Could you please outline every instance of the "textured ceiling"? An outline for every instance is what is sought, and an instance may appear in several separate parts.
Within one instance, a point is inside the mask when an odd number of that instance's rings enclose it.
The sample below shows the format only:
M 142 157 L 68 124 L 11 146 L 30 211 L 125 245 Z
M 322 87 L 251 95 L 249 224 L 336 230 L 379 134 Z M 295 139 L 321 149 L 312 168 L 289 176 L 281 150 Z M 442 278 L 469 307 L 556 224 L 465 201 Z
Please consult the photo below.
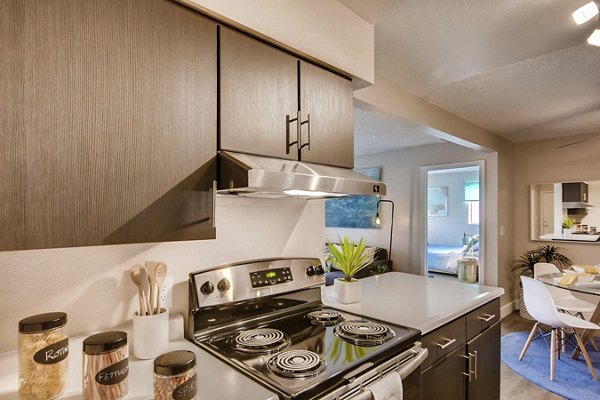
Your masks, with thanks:
M 589 133 L 600 133 L 600 48 L 586 44 L 586 39 L 598 24 L 596 19 L 578 27 L 573 21 L 570 13 L 590 0 L 339 0 L 358 15 L 375 25 L 375 63 L 376 73 L 395 83 L 400 87 L 464 119 L 516 142 Z
M 406 122 L 382 113 L 367 111 L 354 107 L 354 125 L 355 137 L 354 146 L 355 156 L 359 156 L 373 154 L 400 149 L 401 148 L 413 147 L 436 143 L 440 143 L 442 141 L 428 134 L 429 128 Z

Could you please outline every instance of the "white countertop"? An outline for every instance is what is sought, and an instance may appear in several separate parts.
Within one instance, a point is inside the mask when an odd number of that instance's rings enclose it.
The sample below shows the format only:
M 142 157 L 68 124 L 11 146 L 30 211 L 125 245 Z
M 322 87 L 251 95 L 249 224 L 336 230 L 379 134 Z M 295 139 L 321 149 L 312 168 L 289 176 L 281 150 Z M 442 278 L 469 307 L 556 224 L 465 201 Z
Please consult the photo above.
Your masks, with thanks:
M 169 351 L 176 350 L 190 350 L 196 353 L 198 383 L 197 390 L 197 399 L 211 399 L 234 400 L 240 399 L 277 400 L 277 396 L 185 339 L 180 334 L 178 339 L 170 342 Z M 130 355 L 129 392 L 125 399 L 140 400 L 153 399 L 153 360 L 139 360 L 134 357 L 131 346 L 128 351 Z M 82 399 L 82 341 L 89 335 L 69 337 L 69 386 L 66 392 L 59 398 L 69 400 Z M 18 399 L 18 374 L 17 351 L 0 353 L 0 400 L 13 400 Z M 131 324 L 106 330 L 123 330 L 128 333 L 128 337 L 131 341 Z
M 466 283 L 397 272 L 392 272 L 361 279 L 363 299 L 358 303 L 345 305 L 336 301 L 333 286 L 325 287 L 322 294 L 324 303 L 329 306 L 357 314 L 396 324 L 419 329 L 424 335 L 462 315 L 504 294 L 504 289 L 500 288 Z

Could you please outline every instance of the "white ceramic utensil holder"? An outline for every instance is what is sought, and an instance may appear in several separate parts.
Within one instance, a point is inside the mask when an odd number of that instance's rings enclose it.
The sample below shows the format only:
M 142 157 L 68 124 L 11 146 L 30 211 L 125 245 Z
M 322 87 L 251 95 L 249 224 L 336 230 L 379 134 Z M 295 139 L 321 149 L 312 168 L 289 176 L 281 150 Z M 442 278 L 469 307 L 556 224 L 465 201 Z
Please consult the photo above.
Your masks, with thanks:
M 160 314 L 141 316 L 136 311 L 133 316 L 133 353 L 136 358 L 141 359 L 152 359 L 168 351 L 169 341 L 169 312 L 167 308 L 161 308 Z

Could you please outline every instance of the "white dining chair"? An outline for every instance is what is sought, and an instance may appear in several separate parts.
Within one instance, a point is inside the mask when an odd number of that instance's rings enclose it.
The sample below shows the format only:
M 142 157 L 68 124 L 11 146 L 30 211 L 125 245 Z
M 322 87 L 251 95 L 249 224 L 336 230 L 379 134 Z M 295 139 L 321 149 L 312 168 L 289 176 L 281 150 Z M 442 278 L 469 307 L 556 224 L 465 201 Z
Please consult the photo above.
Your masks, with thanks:
M 539 324 L 547 325 L 551 327 L 550 373 L 550 380 L 554 381 L 555 375 L 555 367 L 556 357 L 560 358 L 561 347 L 558 343 L 559 337 L 558 332 L 567 329 L 572 329 L 580 350 L 594 379 L 598 382 L 598 376 L 593 366 L 583 343 L 580 335 L 576 330 L 596 330 L 600 329 L 599 325 L 565 313 L 558 312 L 551 295 L 547 289 L 547 285 L 541 282 L 531 278 L 521 276 L 521 280 L 523 288 L 523 293 L 525 305 L 530 315 L 533 316 L 536 322 L 525 344 L 519 357 L 519 362 L 523 359 L 534 337 Z
M 585 320 L 584 313 L 588 313 L 592 314 L 596 308 L 595 304 L 582 300 L 576 297 L 568 290 L 550 286 L 546 286 L 548 291 L 552 297 L 558 310 L 581 317 L 581 318 Z M 557 266 L 551 263 L 536 263 L 534 266 L 534 278 L 537 278 L 541 275 L 561 273 Z M 595 350 L 600 351 L 593 337 L 590 340 Z M 563 351 L 566 351 L 563 331 L 561 338 L 563 345 Z

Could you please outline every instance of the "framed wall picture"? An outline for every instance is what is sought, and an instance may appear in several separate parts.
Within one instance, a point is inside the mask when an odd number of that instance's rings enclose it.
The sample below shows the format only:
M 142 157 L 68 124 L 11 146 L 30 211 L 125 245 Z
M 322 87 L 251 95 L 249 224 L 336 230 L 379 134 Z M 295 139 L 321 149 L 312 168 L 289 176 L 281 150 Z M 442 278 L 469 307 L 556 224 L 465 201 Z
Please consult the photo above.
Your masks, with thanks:
M 355 228 L 380 229 L 380 226 L 375 223 L 378 197 L 374 195 L 355 195 L 338 199 L 327 199 L 325 203 L 325 217 L 326 227 Z M 354 171 L 381 181 L 381 167 L 373 167 L 375 168 L 360 169 Z
M 427 202 L 428 216 L 435 216 L 444 217 L 448 216 L 448 186 L 442 186 L 440 187 L 428 187 L 427 194 Z

